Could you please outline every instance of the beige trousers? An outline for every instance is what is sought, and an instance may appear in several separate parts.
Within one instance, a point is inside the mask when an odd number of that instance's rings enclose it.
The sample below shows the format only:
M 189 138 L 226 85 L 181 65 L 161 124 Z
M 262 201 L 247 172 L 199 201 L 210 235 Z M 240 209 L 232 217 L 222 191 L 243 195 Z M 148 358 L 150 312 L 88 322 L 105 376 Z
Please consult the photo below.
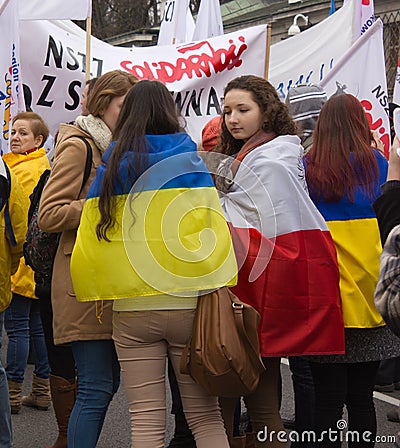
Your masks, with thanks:
M 185 415 L 196 442 L 197 448 L 229 448 L 217 398 L 209 395 L 187 375 L 181 374 L 179 369 L 181 353 L 191 333 L 195 310 L 172 310 L 168 311 L 148 311 L 114 312 L 113 319 L 113 337 L 128 398 L 131 423 L 132 448 L 164 448 L 166 417 L 166 404 L 165 377 L 167 356 L 171 360 L 180 390 Z
M 278 438 L 278 433 L 281 432 L 281 439 L 285 432 L 284 427 L 281 420 L 279 412 L 279 392 L 280 358 L 262 358 L 267 371 L 262 373 L 258 386 L 253 393 L 244 397 L 245 404 L 249 413 L 253 431 L 256 437 L 255 447 L 260 448 L 267 447 L 270 448 L 282 448 L 287 445 Z M 220 397 L 220 403 L 227 433 L 232 441 L 233 433 L 233 427 L 234 413 L 237 402 L 237 398 L 226 398 Z M 260 432 L 260 439 L 256 438 Z

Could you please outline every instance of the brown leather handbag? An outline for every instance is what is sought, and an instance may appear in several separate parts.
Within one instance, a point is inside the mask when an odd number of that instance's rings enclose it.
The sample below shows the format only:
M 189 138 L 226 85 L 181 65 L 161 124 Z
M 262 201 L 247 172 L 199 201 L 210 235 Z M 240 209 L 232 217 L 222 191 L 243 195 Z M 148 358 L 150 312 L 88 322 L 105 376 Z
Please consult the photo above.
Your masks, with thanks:
M 182 373 L 190 374 L 194 380 L 212 395 L 224 397 L 236 397 L 246 395 L 254 391 L 258 384 L 260 375 L 265 369 L 260 356 L 258 335 L 257 330 L 260 319 L 258 312 L 251 306 L 240 301 L 226 286 L 210 293 L 198 297 L 197 308 L 191 337 L 184 349 L 181 360 L 180 369 Z

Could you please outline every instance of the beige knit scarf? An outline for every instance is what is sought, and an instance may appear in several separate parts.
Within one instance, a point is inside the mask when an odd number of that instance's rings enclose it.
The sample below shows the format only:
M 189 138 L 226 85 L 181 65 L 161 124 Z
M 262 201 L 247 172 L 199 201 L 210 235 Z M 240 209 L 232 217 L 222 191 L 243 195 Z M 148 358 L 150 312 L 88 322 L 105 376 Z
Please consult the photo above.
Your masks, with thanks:
M 78 116 L 76 119 L 76 124 L 82 129 L 91 135 L 95 144 L 99 149 L 102 154 L 106 151 L 108 147 L 111 142 L 112 136 L 112 132 L 108 127 L 103 120 L 90 114 L 91 115 L 85 116 Z

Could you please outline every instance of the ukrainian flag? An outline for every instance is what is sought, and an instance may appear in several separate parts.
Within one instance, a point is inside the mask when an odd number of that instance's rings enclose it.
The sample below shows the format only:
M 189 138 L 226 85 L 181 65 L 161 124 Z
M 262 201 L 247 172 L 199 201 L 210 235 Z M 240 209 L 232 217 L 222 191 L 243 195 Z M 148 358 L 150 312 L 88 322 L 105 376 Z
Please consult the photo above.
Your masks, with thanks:
M 197 152 L 196 145 L 186 133 L 169 135 L 146 135 L 149 150 L 146 154 L 126 152 L 120 164 L 119 179 L 115 179 L 114 196 L 116 207 L 116 225 L 106 233 L 110 242 L 97 239 L 95 230 L 100 218 L 98 203 L 102 181 L 112 150 L 113 144 L 103 157 L 104 164 L 99 166 L 84 206 L 71 261 L 71 273 L 77 300 L 84 301 L 115 299 L 164 294 L 185 295 L 198 291 L 236 284 L 237 266 L 229 231 L 212 178 Z M 138 161 L 146 168 L 141 176 L 135 176 L 134 169 Z
M 371 328 L 386 325 L 374 304 L 374 295 L 379 273 L 380 256 L 382 249 L 378 225 L 375 213 L 372 206 L 373 201 L 380 195 L 380 185 L 386 181 L 387 171 L 387 160 L 375 150 L 380 175 L 376 180 L 374 188 L 374 199 L 369 198 L 364 186 L 356 186 L 354 193 L 354 203 L 345 198 L 338 202 L 327 202 L 315 200 L 315 204 L 325 219 L 336 247 L 340 276 L 340 286 L 344 324 L 348 328 Z

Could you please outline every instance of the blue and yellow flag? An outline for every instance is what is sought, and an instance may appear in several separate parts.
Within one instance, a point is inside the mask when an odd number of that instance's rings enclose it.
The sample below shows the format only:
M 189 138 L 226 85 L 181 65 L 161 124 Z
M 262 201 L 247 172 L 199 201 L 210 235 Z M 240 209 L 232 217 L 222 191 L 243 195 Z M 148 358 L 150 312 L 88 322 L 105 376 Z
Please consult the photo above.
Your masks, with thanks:
M 373 200 L 380 196 L 380 185 L 386 181 L 387 169 L 387 160 L 375 149 L 380 177 L 376 178 L 374 198 L 370 199 L 364 186 L 356 186 L 354 193 L 354 203 L 345 198 L 338 202 L 314 201 L 317 207 L 326 220 L 336 247 L 340 276 L 340 286 L 344 324 L 348 328 L 371 328 L 386 325 L 374 304 L 374 295 L 379 273 L 380 255 L 382 250 L 378 225 L 375 213 L 372 206 Z
M 149 150 L 146 154 L 126 152 L 120 164 L 119 180 L 115 179 L 114 194 L 116 217 L 116 225 L 106 233 L 110 242 L 97 239 L 95 228 L 100 219 L 98 204 L 103 176 L 112 150 L 112 145 L 103 157 L 104 165 L 99 166 L 84 206 L 71 261 L 71 273 L 77 300 L 85 301 L 127 298 L 163 294 L 184 295 L 191 292 L 236 284 L 237 266 L 229 231 L 212 178 L 197 152 L 195 144 L 186 133 L 169 135 L 147 135 Z M 135 165 L 138 161 L 147 168 L 139 177 L 134 174 Z

